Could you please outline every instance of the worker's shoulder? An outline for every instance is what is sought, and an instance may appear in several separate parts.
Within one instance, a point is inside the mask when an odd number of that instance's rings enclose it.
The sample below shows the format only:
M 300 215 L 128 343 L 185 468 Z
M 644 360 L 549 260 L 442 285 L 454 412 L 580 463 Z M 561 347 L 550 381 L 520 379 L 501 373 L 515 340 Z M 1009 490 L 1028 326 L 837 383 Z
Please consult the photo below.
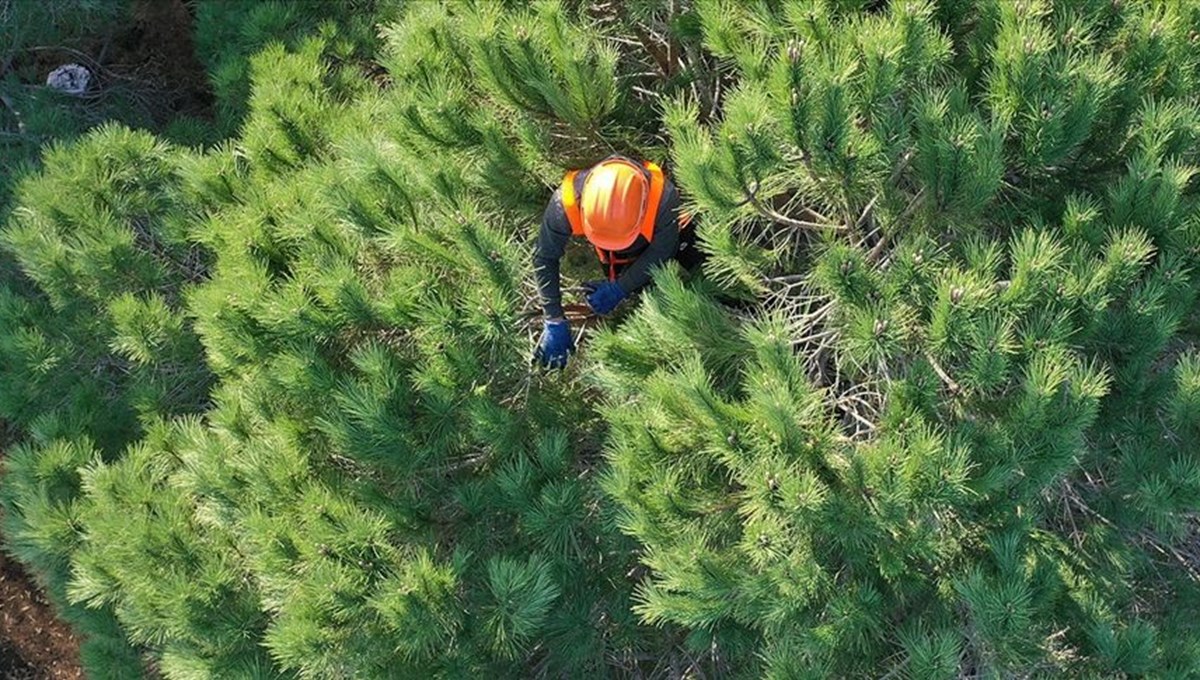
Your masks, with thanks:
M 677 186 L 672 177 L 668 174 L 664 173 L 664 185 L 663 190 L 665 195 L 667 192 L 673 193 L 677 193 Z
M 664 179 L 662 194 L 660 201 L 663 206 L 672 206 L 676 204 L 681 200 L 677 186 L 667 175 Z
M 562 198 L 562 191 L 561 187 L 557 187 L 554 191 L 543 212 L 542 221 L 543 225 L 552 231 L 569 234 L 571 231 L 568 219 Z

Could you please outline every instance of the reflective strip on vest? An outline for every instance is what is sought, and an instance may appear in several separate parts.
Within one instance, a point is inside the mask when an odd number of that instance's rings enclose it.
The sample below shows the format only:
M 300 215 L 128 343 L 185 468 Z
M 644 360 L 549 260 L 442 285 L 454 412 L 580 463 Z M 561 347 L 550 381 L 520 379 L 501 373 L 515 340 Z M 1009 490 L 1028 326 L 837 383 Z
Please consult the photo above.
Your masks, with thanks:
M 584 236 L 582 222 L 581 211 L 574 187 L 574 181 L 580 171 L 576 170 L 567 173 L 564 178 L 561 187 L 562 202 L 566 216 L 570 225 L 572 236 Z

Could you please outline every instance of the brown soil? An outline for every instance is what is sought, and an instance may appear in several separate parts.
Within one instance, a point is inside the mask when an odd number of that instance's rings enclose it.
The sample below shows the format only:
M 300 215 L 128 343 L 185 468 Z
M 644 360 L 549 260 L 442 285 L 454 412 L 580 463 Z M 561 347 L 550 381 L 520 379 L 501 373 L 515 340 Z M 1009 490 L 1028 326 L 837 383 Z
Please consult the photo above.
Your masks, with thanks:
M 158 86 L 155 96 L 162 115 L 169 119 L 182 114 L 210 118 L 214 101 L 206 72 L 196 55 L 192 34 L 193 17 L 183 0 L 138 0 L 133 3 L 134 24 L 115 38 L 112 59 L 115 63 L 127 65 L 147 74 Z
M 78 656 L 79 641 L 68 625 L 57 618 L 44 596 L 18 564 L 0 552 L 0 678 L 7 680 L 72 680 L 85 678 Z

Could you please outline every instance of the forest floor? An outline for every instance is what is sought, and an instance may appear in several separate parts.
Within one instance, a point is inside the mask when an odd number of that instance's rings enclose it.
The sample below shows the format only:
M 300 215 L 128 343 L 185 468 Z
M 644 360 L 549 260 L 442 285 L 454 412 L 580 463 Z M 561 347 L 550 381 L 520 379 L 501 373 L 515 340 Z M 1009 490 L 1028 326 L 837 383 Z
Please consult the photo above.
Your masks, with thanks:
M 149 102 L 165 121 L 174 115 L 203 115 L 211 113 L 212 97 L 204 68 L 195 55 L 192 40 L 192 17 L 183 0 L 134 0 L 131 24 L 106 41 L 98 41 L 82 50 L 47 48 L 28 56 L 36 62 L 41 79 L 58 64 L 71 61 L 82 53 L 113 74 L 156 84 L 150 90 L 158 101 Z M 42 591 L 19 564 L 0 550 L 0 680 L 72 680 L 85 678 L 79 659 L 79 640 L 68 624 L 58 619 Z
M 68 625 L 56 617 L 51 606 L 42 593 L 18 564 L 0 551 L 0 677 L 4 680 L 72 680 L 85 678 L 79 662 L 78 640 Z
M 196 55 L 192 37 L 193 17 L 183 0 L 131 0 L 130 21 L 113 32 L 90 36 L 73 45 L 45 45 L 33 47 L 15 58 L 13 70 L 31 75 L 31 85 L 40 85 L 51 71 L 66 63 L 77 62 L 91 69 L 98 84 L 92 98 L 102 100 L 115 96 L 123 97 L 139 124 L 165 125 L 182 116 L 212 119 L 214 101 L 206 71 Z

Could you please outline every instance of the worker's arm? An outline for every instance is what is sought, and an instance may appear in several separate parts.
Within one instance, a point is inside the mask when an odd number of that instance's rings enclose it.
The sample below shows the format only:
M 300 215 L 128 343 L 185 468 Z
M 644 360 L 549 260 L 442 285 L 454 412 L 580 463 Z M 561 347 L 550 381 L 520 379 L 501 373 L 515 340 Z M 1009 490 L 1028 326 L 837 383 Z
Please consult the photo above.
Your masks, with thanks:
M 673 182 L 666 180 L 656 219 L 653 238 L 645 251 L 619 276 L 618 283 L 626 295 L 634 293 L 649 283 L 652 268 L 671 259 L 677 254 L 679 239 L 679 223 L 680 199 Z
M 544 213 L 534 253 L 534 266 L 544 314 L 547 319 L 556 319 L 564 317 L 561 301 L 560 262 L 570 238 L 571 229 L 562 205 L 561 190 L 556 190 Z

